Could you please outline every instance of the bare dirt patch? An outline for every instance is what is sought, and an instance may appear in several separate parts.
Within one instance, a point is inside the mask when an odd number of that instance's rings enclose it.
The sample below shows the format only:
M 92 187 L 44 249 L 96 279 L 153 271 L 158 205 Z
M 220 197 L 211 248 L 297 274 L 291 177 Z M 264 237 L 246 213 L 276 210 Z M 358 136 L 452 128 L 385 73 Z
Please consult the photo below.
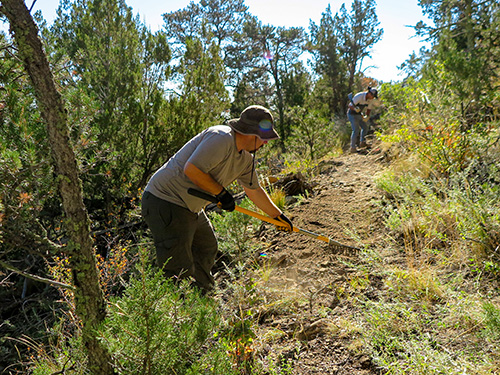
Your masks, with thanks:
M 313 182 L 315 186 L 313 196 L 288 209 L 288 213 L 296 226 L 328 237 L 342 243 L 360 248 L 361 252 L 341 251 L 331 248 L 324 242 L 299 234 L 276 233 L 272 226 L 268 226 L 261 235 L 261 240 L 268 245 L 264 255 L 258 261 L 269 269 L 269 277 L 258 286 L 264 297 L 259 308 L 258 341 L 255 354 L 265 361 L 271 358 L 290 374 L 375 374 L 380 373 L 364 349 L 360 333 L 362 329 L 362 314 L 355 300 L 364 299 L 375 299 L 383 286 L 382 276 L 370 273 L 368 258 L 362 254 L 383 245 L 385 232 L 382 215 L 376 204 L 382 193 L 375 187 L 374 176 L 384 169 L 383 156 L 377 149 L 361 154 L 348 154 L 320 163 L 320 173 Z

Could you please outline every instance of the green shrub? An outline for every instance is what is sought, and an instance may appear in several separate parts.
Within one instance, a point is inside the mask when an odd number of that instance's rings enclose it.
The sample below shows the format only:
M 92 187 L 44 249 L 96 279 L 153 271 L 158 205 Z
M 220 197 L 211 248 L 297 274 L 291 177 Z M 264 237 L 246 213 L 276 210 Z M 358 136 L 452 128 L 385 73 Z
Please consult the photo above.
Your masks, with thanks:
M 214 300 L 201 296 L 199 292 L 193 289 L 186 283 L 176 285 L 165 279 L 161 271 L 154 272 L 148 267 L 143 266 L 139 275 L 132 279 L 123 297 L 113 299 L 109 306 L 109 313 L 102 331 L 102 339 L 110 350 L 115 361 L 115 367 L 118 374 L 202 374 L 206 373 L 225 374 L 234 374 L 230 359 L 225 352 L 223 345 L 214 337 L 221 326 L 221 320 Z
M 318 110 L 312 110 L 300 107 L 293 107 L 287 112 L 287 116 L 294 125 L 292 134 L 287 140 L 287 150 L 291 153 L 290 158 L 297 160 L 307 160 L 316 161 L 333 151 L 339 152 L 346 143 L 347 145 L 350 134 L 350 127 L 347 123 L 347 117 L 331 119 L 326 117 Z
M 485 316 L 485 322 L 486 328 L 485 332 L 491 339 L 500 343 L 500 309 L 496 307 L 493 303 L 488 302 L 483 305 L 484 312 Z
M 246 258 L 254 246 L 251 240 L 260 222 L 258 219 L 252 217 L 236 211 L 230 212 L 225 211 L 222 213 L 210 212 L 210 218 L 215 230 L 218 241 L 220 251 L 237 261 Z M 241 207 L 254 210 L 251 201 L 245 197 L 239 205 Z
M 491 127 L 484 123 L 468 121 L 457 107 L 453 105 L 454 92 L 448 87 L 436 88 L 432 82 L 422 80 L 418 82 L 410 79 L 402 83 L 391 85 L 383 85 L 384 101 L 391 104 L 386 109 L 383 119 L 384 132 L 379 134 L 381 139 L 392 144 L 403 154 L 414 153 L 419 155 L 421 159 L 431 167 L 434 173 L 447 176 L 464 170 L 477 160 L 482 158 L 491 146 L 489 139 L 494 140 L 491 133 Z

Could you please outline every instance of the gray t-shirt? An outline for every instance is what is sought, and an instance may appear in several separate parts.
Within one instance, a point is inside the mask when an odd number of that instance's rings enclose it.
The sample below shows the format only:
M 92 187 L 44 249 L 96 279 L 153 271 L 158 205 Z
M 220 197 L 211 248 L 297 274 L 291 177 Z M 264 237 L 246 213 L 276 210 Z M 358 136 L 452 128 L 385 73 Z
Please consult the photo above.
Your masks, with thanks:
M 199 212 L 208 202 L 187 193 L 188 188 L 195 188 L 200 190 L 184 173 L 183 168 L 188 161 L 210 176 L 224 187 L 229 185 L 236 180 L 245 187 L 255 190 L 259 185 L 255 171 L 252 177 L 253 156 L 245 150 L 238 152 L 236 144 L 234 131 L 229 126 L 219 125 L 208 128 L 190 140 L 151 177 L 145 189 L 157 197 L 186 208 L 195 213 Z

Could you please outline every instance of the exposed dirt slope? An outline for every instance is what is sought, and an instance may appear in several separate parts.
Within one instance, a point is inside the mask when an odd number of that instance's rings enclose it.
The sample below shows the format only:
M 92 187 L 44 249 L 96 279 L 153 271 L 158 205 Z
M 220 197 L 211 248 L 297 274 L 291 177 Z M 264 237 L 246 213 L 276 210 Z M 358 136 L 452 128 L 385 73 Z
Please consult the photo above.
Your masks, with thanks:
M 321 173 L 315 180 L 315 195 L 287 211 L 297 227 L 327 236 L 339 242 L 365 249 L 360 252 L 342 251 L 329 247 L 326 243 L 298 233 L 276 235 L 274 228 L 268 227 L 261 238 L 269 244 L 266 254 L 259 262 L 269 265 L 269 279 L 258 287 L 264 296 L 260 310 L 259 341 L 256 353 L 262 358 L 274 357 L 283 363 L 288 362 L 292 374 L 374 374 L 379 373 L 364 349 L 359 333 L 362 322 L 362 311 L 354 305 L 354 300 L 375 299 L 383 286 L 382 278 L 370 272 L 368 257 L 364 255 L 367 249 L 383 246 L 384 230 L 381 213 L 374 205 L 382 193 L 375 188 L 374 176 L 384 169 L 383 156 L 377 149 L 361 154 L 347 154 L 320 164 Z

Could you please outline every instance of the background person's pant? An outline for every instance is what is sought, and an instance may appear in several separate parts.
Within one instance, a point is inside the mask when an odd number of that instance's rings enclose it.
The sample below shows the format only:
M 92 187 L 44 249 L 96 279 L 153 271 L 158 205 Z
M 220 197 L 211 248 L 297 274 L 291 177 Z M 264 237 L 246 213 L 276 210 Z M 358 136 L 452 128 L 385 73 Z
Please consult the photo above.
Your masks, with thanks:
M 183 278 L 191 276 L 195 279 L 197 285 L 206 290 L 213 289 L 214 279 L 211 274 L 211 270 L 214 264 L 217 251 L 217 241 L 211 224 L 204 211 L 196 214 L 182 207 L 161 199 L 146 191 L 142 198 L 142 215 L 152 233 L 156 249 L 157 265 L 163 268 L 166 277 L 178 277 Z
M 352 131 L 351 136 L 351 148 L 355 148 L 357 144 L 357 139 L 359 135 L 360 138 L 360 143 L 365 141 L 365 137 L 367 132 L 367 124 L 363 121 L 363 117 L 360 115 L 355 115 L 348 113 L 348 118 L 351 124 Z

